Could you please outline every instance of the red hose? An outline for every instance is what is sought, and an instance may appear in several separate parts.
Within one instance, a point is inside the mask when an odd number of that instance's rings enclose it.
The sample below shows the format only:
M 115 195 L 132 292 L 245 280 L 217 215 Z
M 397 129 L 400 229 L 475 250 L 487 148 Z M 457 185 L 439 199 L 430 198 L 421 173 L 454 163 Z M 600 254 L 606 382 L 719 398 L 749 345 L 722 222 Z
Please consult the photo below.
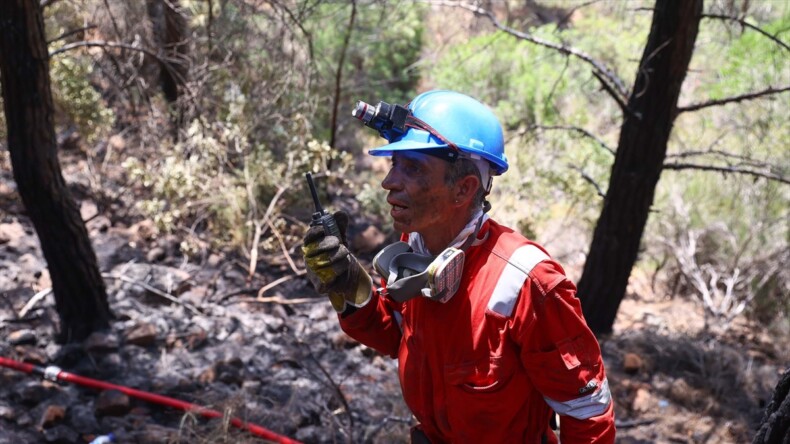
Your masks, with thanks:
M 5 367 L 27 373 L 33 373 L 52 379 L 47 373 L 52 372 L 56 380 L 61 380 L 100 390 L 117 390 L 129 396 L 149 402 L 196 413 L 209 418 L 223 418 L 223 413 L 187 402 L 164 396 L 81 376 L 63 371 L 56 367 L 44 368 L 6 358 L 0 356 L 0 367 Z M 231 418 L 230 423 L 235 427 L 247 430 L 255 435 L 279 444 L 301 444 L 301 443 L 273 432 L 261 426 L 245 422 L 238 418 Z

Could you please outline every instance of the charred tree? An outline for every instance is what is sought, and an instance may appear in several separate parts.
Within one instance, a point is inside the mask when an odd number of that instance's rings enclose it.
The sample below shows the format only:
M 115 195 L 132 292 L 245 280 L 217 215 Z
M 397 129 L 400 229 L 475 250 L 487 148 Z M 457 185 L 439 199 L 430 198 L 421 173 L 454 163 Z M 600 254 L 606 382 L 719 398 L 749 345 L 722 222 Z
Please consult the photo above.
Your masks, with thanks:
M 628 278 L 636 261 L 642 236 L 666 154 L 668 141 L 678 109 L 677 102 L 694 48 L 702 12 L 703 0 L 656 0 L 650 33 L 641 60 L 635 83 L 625 108 L 615 161 L 612 168 L 609 186 L 595 231 L 578 289 L 586 319 L 592 330 L 598 334 L 611 332 L 619 306 L 625 294 Z
M 188 73 L 188 23 L 184 12 L 180 6 L 178 0 L 146 0 L 147 12 L 152 25 L 154 38 L 159 51 L 162 55 L 160 62 L 160 81 L 163 94 L 166 100 L 175 107 L 175 122 L 179 127 L 183 120 L 183 114 L 182 103 L 178 100 L 183 97 Z
M 776 387 L 771 401 L 767 407 L 757 433 L 752 444 L 785 444 L 790 442 L 790 367 L 788 367 Z
M 7 127 L 7 139 L 14 176 L 22 200 L 38 235 L 43 253 L 48 265 L 60 323 L 59 342 L 80 341 L 96 330 L 108 328 L 111 316 L 105 288 L 84 222 L 63 178 L 57 154 L 56 138 L 53 121 L 53 104 L 50 86 L 49 63 L 42 13 L 39 0 L 5 0 L 0 3 L 0 77 Z

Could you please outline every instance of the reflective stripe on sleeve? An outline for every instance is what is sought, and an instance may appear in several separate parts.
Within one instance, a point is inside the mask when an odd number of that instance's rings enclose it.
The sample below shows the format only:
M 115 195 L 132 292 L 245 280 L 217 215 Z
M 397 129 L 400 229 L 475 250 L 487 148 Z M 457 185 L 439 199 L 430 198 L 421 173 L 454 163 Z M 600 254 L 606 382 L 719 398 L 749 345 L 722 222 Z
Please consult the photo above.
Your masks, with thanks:
M 525 245 L 515 250 L 509 259 L 497 282 L 496 286 L 489 300 L 488 309 L 505 317 L 509 317 L 512 313 L 523 285 L 530 272 L 539 262 L 549 259 L 549 256 L 536 246 L 532 245 Z
M 611 401 L 611 394 L 609 388 L 608 381 L 605 377 L 600 389 L 586 396 L 563 402 L 556 401 L 544 396 L 544 399 L 547 403 L 556 413 L 582 420 L 598 416 L 605 413 Z

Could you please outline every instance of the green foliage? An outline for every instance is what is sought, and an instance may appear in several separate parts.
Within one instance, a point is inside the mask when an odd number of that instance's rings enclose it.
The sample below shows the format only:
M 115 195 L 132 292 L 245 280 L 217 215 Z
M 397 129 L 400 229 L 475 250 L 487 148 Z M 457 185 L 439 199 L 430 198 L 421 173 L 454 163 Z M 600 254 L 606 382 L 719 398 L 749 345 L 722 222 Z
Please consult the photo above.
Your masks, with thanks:
M 438 87 L 466 92 L 498 110 L 504 125 L 508 128 L 516 128 L 521 125 L 537 122 L 555 122 L 559 119 L 558 98 L 564 95 L 568 86 L 568 80 L 564 75 L 563 57 L 555 52 L 531 44 L 500 33 L 493 33 L 473 38 L 467 43 L 452 47 L 431 69 L 430 74 Z
M 105 105 L 101 96 L 89 82 L 93 70 L 89 61 L 79 57 L 75 58 L 60 57 L 52 60 L 50 64 L 50 72 L 54 104 L 60 111 L 59 115 L 66 118 L 66 123 L 74 124 L 87 141 L 91 144 L 107 134 L 115 121 L 115 113 Z
M 790 63 L 787 56 L 787 50 L 765 36 L 752 29 L 744 29 L 730 23 L 713 23 L 703 29 L 706 34 L 713 34 L 719 37 L 729 36 L 734 32 L 738 34 L 723 43 L 722 51 L 707 57 L 716 57 L 716 62 L 709 65 L 714 71 L 702 89 L 712 99 L 720 99 L 726 97 L 764 89 L 769 86 L 782 86 L 790 83 Z M 790 13 L 769 23 L 760 24 L 761 29 L 781 40 L 787 41 L 788 31 L 790 27 Z M 700 59 L 707 58 L 705 48 L 701 48 Z M 713 36 L 711 37 L 713 48 L 720 48 Z M 754 19 L 747 16 L 746 21 L 754 23 Z
M 198 121 L 193 121 L 183 141 L 169 148 L 162 146 L 162 157 L 145 163 L 137 158 L 128 158 L 123 164 L 130 180 L 144 186 L 144 197 L 137 202 L 137 209 L 155 222 L 160 232 L 175 232 L 185 227 L 204 226 L 215 246 L 230 245 L 240 248 L 249 248 L 257 227 L 266 227 L 268 223 L 284 225 L 278 218 L 289 208 L 310 208 L 309 194 L 304 187 L 304 173 L 309 171 L 328 176 L 336 182 L 346 177 L 350 162 L 348 154 L 330 149 L 325 143 L 310 140 L 303 149 L 290 151 L 282 157 L 277 157 L 264 145 L 250 146 L 238 132 L 240 127 L 232 125 L 215 125 L 209 129 Z M 238 144 L 242 154 L 231 162 L 228 145 Z M 261 248 L 268 249 L 279 248 L 272 238 L 262 240 Z M 325 171 L 325 166 L 331 161 L 335 166 L 332 173 Z
M 50 60 L 50 79 L 54 104 L 56 108 L 56 124 L 68 126 L 73 124 L 90 145 L 107 135 L 115 120 L 115 112 L 107 107 L 99 91 L 91 84 L 94 63 L 90 56 L 82 54 L 78 51 L 73 51 L 66 54 L 60 54 Z M 56 38 L 86 26 L 80 19 L 80 5 L 74 2 L 57 2 L 45 9 L 45 26 L 48 40 L 53 42 L 48 46 L 50 51 L 61 47 L 66 40 Z
M 557 219 L 576 221 L 591 230 L 601 202 L 593 182 L 605 192 L 614 156 L 596 141 L 570 129 L 539 129 L 543 127 L 570 126 L 583 128 L 599 137 L 612 148 L 615 144 L 619 110 L 610 97 L 601 91 L 592 75 L 590 66 L 574 58 L 569 59 L 555 50 L 542 47 L 501 32 L 491 32 L 450 47 L 426 73 L 438 87 L 463 91 L 492 106 L 506 129 L 507 153 L 512 169 L 495 182 L 495 206 L 501 210 L 496 217 L 514 223 L 521 223 L 536 235 L 554 228 Z M 534 37 L 559 44 L 565 42 L 601 61 L 618 73 L 636 71 L 635 55 L 644 43 L 649 16 L 643 15 L 629 22 L 612 15 L 586 14 L 566 29 L 558 29 L 553 23 L 527 30 Z
M 348 46 L 345 50 L 341 104 L 341 115 L 347 117 L 354 102 L 360 100 L 375 103 L 382 100 L 392 103 L 406 103 L 412 98 L 419 76 L 416 66 L 422 47 L 424 29 L 422 15 L 427 8 L 423 5 L 406 2 L 391 2 L 366 1 L 359 2 Z M 323 106 L 318 111 L 317 134 L 327 134 L 338 65 L 350 25 L 351 4 L 327 2 L 319 5 L 316 14 L 305 25 L 313 37 L 313 46 L 318 84 L 315 89 Z

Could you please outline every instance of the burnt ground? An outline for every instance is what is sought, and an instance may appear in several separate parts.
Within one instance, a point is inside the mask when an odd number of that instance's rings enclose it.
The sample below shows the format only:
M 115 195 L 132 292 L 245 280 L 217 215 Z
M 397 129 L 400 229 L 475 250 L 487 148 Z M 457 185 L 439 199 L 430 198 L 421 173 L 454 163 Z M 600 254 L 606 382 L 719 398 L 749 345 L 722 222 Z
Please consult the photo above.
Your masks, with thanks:
M 69 372 L 180 399 L 224 412 L 225 418 L 208 419 L 110 392 L 102 392 L 67 383 L 53 383 L 9 369 L 0 369 L 0 443 L 88 442 L 96 436 L 112 432 L 123 443 L 166 442 L 264 442 L 227 424 L 228 417 L 239 417 L 305 443 L 407 443 L 408 429 L 414 422 L 400 397 L 395 362 L 351 341 L 340 330 L 330 305 L 310 288 L 305 278 L 293 275 L 281 259 L 250 278 L 243 261 L 220 253 L 209 253 L 197 263 L 180 256 L 177 236 L 153 236 L 150 221 L 118 217 L 119 206 L 97 204 L 88 193 L 76 192 L 107 286 L 110 305 L 116 317 L 110 332 L 96 334 L 80 345 L 61 346 L 54 342 L 58 322 L 46 267 L 33 230 L 16 193 L 7 158 L 0 161 L 0 356 L 41 365 L 57 365 Z M 726 335 L 712 335 L 703 328 L 701 310 L 692 301 L 679 297 L 670 300 L 650 289 L 649 279 L 635 273 L 613 334 L 601 340 L 618 417 L 618 443 L 745 443 L 751 440 L 773 388 L 788 361 L 785 339 L 778 341 L 746 323 L 739 324 Z M 78 175 L 65 163 L 67 182 L 80 184 Z M 260 297 L 257 290 L 270 285 Z

